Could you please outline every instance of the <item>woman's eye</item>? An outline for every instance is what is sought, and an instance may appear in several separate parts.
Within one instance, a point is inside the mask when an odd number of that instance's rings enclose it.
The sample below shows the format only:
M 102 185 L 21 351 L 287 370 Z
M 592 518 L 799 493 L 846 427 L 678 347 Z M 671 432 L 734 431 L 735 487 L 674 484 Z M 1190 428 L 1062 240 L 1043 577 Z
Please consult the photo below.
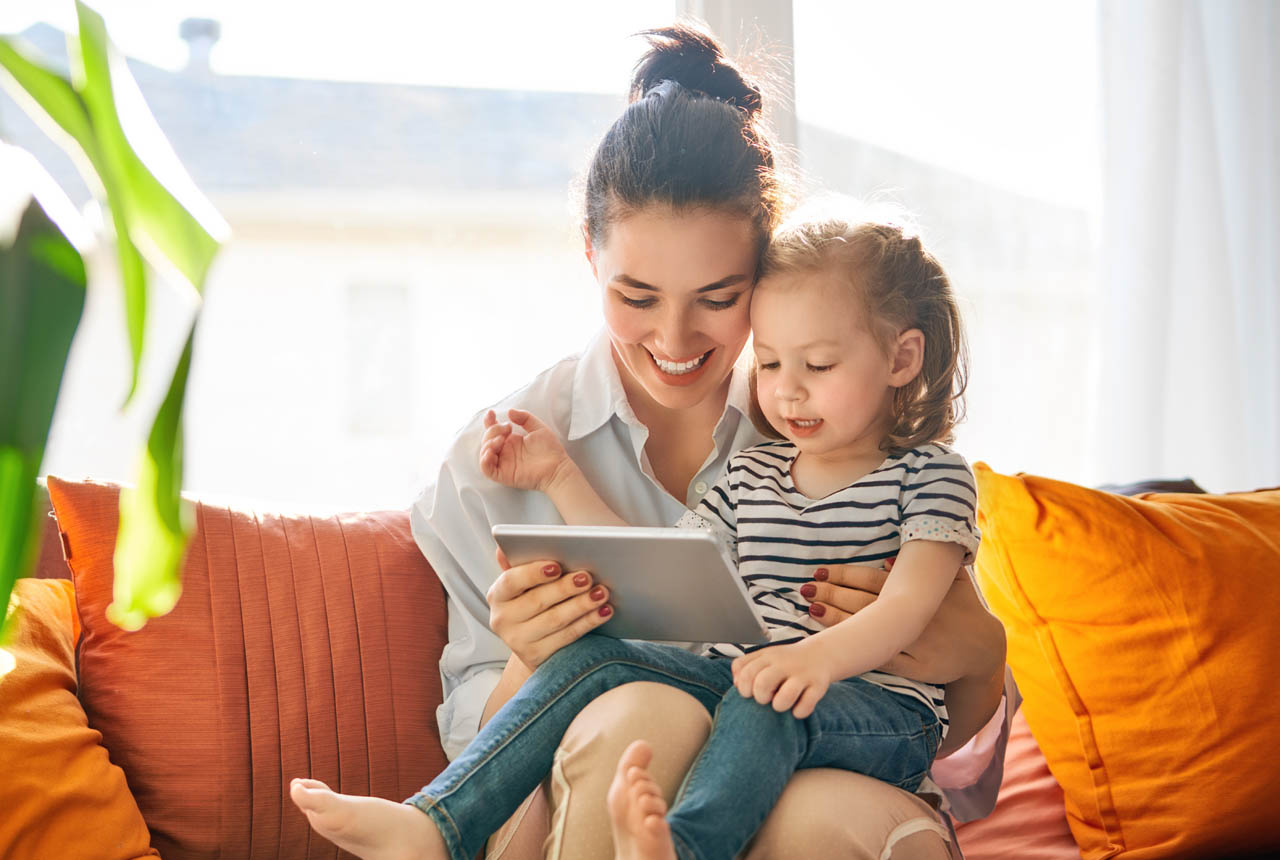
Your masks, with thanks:
M 811 372 L 822 373 L 831 370 L 835 365 L 814 365 L 810 364 L 806 366 Z
M 651 307 L 657 300 L 653 298 L 635 299 L 619 294 L 623 303 L 630 307 L 641 309 Z
M 732 307 L 738 303 L 741 293 L 738 293 L 725 300 L 714 300 L 709 298 L 701 299 L 704 305 L 714 310 L 723 310 Z

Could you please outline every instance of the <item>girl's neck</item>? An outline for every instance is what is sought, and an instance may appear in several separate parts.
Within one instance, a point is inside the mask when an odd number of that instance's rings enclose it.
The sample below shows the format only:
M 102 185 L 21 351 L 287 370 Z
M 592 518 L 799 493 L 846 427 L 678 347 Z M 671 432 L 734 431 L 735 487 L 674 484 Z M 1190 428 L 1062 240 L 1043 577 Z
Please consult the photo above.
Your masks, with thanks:
M 874 432 L 866 438 L 831 451 L 816 453 L 807 453 L 801 450 L 792 462 L 792 480 L 797 489 L 810 498 L 822 498 L 854 483 L 880 466 L 888 455 L 881 445 L 887 431 L 887 425 L 884 432 Z

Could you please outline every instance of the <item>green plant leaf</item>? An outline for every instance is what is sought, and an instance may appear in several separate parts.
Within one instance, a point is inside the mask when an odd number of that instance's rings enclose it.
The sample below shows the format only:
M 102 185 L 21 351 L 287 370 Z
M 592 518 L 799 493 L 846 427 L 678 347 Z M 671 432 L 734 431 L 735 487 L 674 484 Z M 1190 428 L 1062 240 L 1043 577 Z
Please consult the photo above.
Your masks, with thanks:
M 193 349 L 195 326 L 194 321 L 165 398 L 158 412 L 143 453 L 136 487 L 122 489 L 120 501 L 120 525 L 114 558 L 113 600 L 107 610 L 107 619 L 127 630 L 139 630 L 149 618 L 165 614 L 173 608 L 181 594 L 180 567 L 187 543 L 193 530 L 193 514 L 190 503 L 180 498 L 182 471 L 182 409 Z
M 209 267 L 228 230 L 224 221 L 191 181 L 145 103 L 123 57 L 111 46 L 102 17 L 82 2 L 77 2 L 80 69 L 84 77 L 77 82 L 102 147 L 105 162 L 121 181 L 120 189 L 130 227 L 141 232 L 139 245 L 148 261 L 155 265 L 166 259 L 198 291 L 202 289 Z
M 8 40 L 1 40 L 0 59 L 26 103 L 35 104 L 74 144 L 57 141 L 85 158 L 76 160 L 90 185 L 106 200 L 115 237 L 125 299 L 126 321 L 132 357 L 132 378 L 126 406 L 136 393 L 147 313 L 148 266 L 173 270 L 200 293 L 227 225 L 190 180 L 152 116 L 124 60 L 110 43 L 102 16 L 77 0 L 78 35 L 69 39 L 70 82 L 27 56 Z M 170 611 L 180 594 L 179 567 L 190 531 L 190 516 L 180 497 L 182 473 L 181 421 L 195 328 L 194 323 L 143 452 L 136 486 L 121 495 L 121 522 L 115 559 L 115 593 L 108 617 L 121 626 L 136 630 L 149 618 Z
M 0 67 L 8 73 L 6 89 L 37 119 L 42 114 L 52 121 L 81 151 L 82 155 L 93 160 L 92 129 L 85 104 L 68 80 L 29 57 L 21 45 L 10 37 L 0 35 Z M 67 142 L 61 141 L 66 149 Z
M 30 571 L 38 544 L 38 524 L 35 520 L 36 481 L 71 344 L 85 304 L 86 275 L 80 253 L 32 193 L 13 198 L 13 205 L 22 207 L 12 243 L 0 240 L 0 411 L 0 607 L 7 607 L 14 580 Z M 43 172 L 34 159 L 10 146 L 0 146 L 0 178 L 13 183 Z M 59 217 L 75 216 L 68 200 Z M 57 187 L 49 179 L 42 195 Z M 14 212 L 1 215 L 11 221 Z

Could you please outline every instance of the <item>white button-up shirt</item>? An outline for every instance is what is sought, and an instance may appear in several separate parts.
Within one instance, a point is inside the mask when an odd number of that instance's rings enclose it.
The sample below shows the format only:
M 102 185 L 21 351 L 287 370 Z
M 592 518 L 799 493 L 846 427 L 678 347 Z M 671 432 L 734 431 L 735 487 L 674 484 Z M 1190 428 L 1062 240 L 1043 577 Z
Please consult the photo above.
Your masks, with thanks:
M 542 493 L 510 489 L 486 478 L 479 470 L 478 453 L 486 408 L 472 418 L 451 445 L 434 484 L 428 486 L 410 511 L 413 535 L 448 593 L 449 639 L 441 660 L 444 700 L 437 713 L 443 749 L 452 760 L 477 734 L 481 714 L 512 652 L 489 628 L 486 592 L 500 574 L 490 527 L 497 523 L 557 524 L 564 522 L 549 499 Z M 519 408 L 533 413 L 557 433 L 594 488 L 618 515 L 635 526 L 672 526 L 697 503 L 723 471 L 731 454 L 764 439 L 748 418 L 748 383 L 745 359 L 733 369 L 726 405 L 713 433 L 713 450 L 692 480 L 683 501 L 672 497 L 655 477 L 644 449 L 649 429 L 637 419 L 625 395 L 606 332 L 600 332 L 580 355 L 565 359 L 538 375 L 530 384 L 491 407 L 504 419 L 506 409 Z M 1001 742 L 993 785 L 979 803 L 993 802 L 1004 755 Z

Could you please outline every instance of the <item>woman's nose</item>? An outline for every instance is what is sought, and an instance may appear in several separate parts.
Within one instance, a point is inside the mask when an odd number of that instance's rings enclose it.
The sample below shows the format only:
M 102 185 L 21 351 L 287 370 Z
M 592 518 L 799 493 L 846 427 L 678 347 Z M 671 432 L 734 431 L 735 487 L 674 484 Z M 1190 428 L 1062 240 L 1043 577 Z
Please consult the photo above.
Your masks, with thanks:
M 685 360 L 694 357 L 688 353 L 696 349 L 695 334 L 689 315 L 681 309 L 671 309 L 660 323 L 657 333 L 657 344 L 666 354 L 665 358 L 672 360 Z

